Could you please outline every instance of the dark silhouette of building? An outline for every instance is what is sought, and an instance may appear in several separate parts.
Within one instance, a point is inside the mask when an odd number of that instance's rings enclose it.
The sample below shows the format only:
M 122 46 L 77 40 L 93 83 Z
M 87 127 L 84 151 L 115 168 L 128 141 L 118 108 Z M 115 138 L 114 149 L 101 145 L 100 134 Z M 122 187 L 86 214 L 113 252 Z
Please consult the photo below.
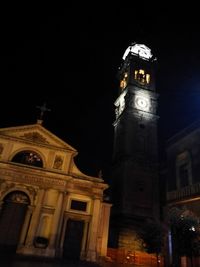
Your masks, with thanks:
M 178 251 L 175 245 L 176 239 L 171 228 L 170 219 L 173 216 L 179 216 L 180 221 L 189 218 L 200 218 L 200 145 L 200 121 L 196 121 L 184 129 L 179 132 L 168 140 L 166 146 L 166 157 L 165 168 L 163 172 L 163 183 L 166 179 L 166 203 L 164 209 L 165 222 L 168 227 L 167 237 L 165 250 L 166 252 L 166 266 L 170 266 L 171 263 L 182 264 L 181 266 L 191 266 L 190 260 L 186 257 L 178 257 L 177 255 Z M 200 266 L 200 257 L 193 257 L 193 267 L 197 267 Z M 188 231 L 198 231 L 193 227 L 189 227 Z

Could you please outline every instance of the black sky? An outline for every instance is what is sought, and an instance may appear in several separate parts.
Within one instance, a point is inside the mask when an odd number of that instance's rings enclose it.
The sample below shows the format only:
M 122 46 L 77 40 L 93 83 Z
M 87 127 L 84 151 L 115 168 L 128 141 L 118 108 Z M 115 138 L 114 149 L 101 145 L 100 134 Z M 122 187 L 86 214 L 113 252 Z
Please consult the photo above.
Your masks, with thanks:
M 39 110 L 35 107 L 46 102 L 51 111 L 44 115 L 44 126 L 79 151 L 76 161 L 81 171 L 91 175 L 97 175 L 99 169 L 103 169 L 104 174 L 109 176 L 109 168 L 111 161 L 112 153 L 114 110 L 114 102 L 117 96 L 118 86 L 116 75 L 125 49 L 133 42 L 144 43 L 152 49 L 152 53 L 157 57 L 157 91 L 160 96 L 158 104 L 159 124 L 159 141 L 164 145 L 166 139 L 191 122 L 199 118 L 200 114 L 200 40 L 198 16 L 198 7 L 181 5 L 175 8 L 169 4 L 160 6 L 135 5 L 133 0 L 130 6 L 120 2 L 109 8 L 105 5 L 94 1 L 93 5 L 86 4 L 81 6 L 77 3 L 72 6 L 25 4 L 6 5 L 2 10 L 3 14 L 1 26 L 2 54 L 2 75 L 1 84 L 2 102 L 0 106 L 1 122 L 1 127 L 15 126 L 35 123 L 39 115 Z

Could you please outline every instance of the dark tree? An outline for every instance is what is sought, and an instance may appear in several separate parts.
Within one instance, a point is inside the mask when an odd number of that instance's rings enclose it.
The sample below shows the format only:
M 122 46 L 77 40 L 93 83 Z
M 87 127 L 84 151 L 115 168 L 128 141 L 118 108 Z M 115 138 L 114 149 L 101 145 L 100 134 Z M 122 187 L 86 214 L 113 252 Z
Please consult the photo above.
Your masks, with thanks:
M 160 262 L 159 258 L 159 254 L 160 254 L 162 250 L 163 240 L 163 230 L 162 226 L 159 222 L 152 220 L 147 220 L 144 224 L 141 231 L 140 236 L 142 239 L 144 243 L 143 242 L 144 249 L 145 249 L 147 253 L 155 253 L 157 256 L 157 261 L 158 267 Z
M 170 223 L 172 238 L 173 243 L 172 243 L 175 256 L 175 260 L 174 260 L 176 264 L 179 264 L 181 256 L 185 256 L 189 257 L 191 262 L 191 266 L 193 266 L 193 256 L 199 256 L 200 254 L 200 231 L 199 218 L 193 214 L 193 213 L 188 210 L 182 210 L 174 207 L 170 214 Z

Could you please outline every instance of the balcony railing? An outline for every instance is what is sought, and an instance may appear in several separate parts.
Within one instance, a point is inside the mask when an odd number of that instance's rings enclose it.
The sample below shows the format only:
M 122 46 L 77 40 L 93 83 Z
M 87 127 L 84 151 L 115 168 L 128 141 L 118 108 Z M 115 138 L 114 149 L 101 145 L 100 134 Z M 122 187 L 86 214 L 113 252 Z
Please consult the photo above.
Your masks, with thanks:
M 167 193 L 167 201 L 170 201 L 183 200 L 198 197 L 200 197 L 200 183 L 198 183 L 191 185 L 174 191 L 168 192 Z

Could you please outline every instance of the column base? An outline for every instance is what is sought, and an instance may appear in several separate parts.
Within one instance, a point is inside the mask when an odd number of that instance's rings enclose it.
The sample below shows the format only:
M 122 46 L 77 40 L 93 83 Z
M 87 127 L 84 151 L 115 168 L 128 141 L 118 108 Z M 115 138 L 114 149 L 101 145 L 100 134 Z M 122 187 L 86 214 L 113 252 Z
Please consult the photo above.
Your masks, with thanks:
M 33 256 L 40 257 L 55 258 L 55 249 L 53 248 L 48 248 L 48 247 L 44 249 L 45 248 L 36 248 L 33 246 L 26 247 L 24 246 L 22 247 L 18 247 L 18 250 L 17 248 L 16 254 L 18 254 L 26 256 Z
M 97 260 L 97 255 L 96 251 L 89 250 L 87 253 L 86 259 L 87 261 L 96 262 Z

